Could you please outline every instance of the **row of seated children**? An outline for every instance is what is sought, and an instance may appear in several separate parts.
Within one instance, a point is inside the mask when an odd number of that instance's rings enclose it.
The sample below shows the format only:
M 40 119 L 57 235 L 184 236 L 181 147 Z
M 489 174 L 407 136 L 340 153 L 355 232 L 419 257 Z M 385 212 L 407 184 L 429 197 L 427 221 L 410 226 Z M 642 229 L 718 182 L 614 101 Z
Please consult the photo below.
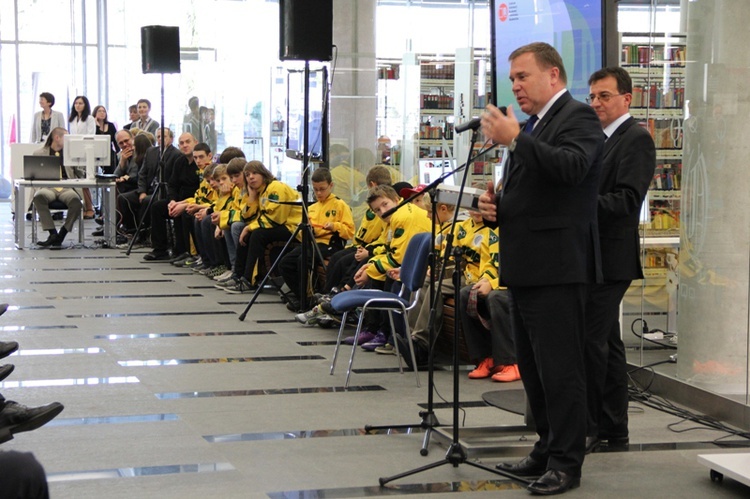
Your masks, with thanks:
M 460 222 L 456 232 L 456 243 L 464 263 L 463 274 L 466 285 L 461 289 L 459 308 L 464 334 L 470 356 L 477 366 L 468 374 L 471 379 L 492 377 L 493 381 L 506 382 L 520 380 L 510 326 L 507 290 L 499 286 L 497 267 L 498 263 L 499 240 L 495 230 L 485 226 L 479 213 L 470 211 L 470 218 Z M 404 353 L 409 351 L 402 334 L 388 334 L 389 323 L 383 315 L 374 314 L 366 319 L 358 340 L 364 350 L 387 354 L 396 353 L 391 343 L 395 340 L 401 342 L 399 350 Z M 407 314 L 418 365 L 424 365 L 427 360 L 429 337 L 428 325 L 430 312 L 429 281 L 427 279 L 420 293 L 418 304 Z M 436 203 L 435 219 L 438 226 L 435 241 L 437 252 L 445 251 L 446 237 L 451 228 L 455 207 L 444 203 Z M 320 296 L 318 305 L 308 312 L 296 316 L 297 321 L 308 325 L 318 323 L 331 318 L 335 311 L 330 306 L 330 297 Z M 450 264 L 437 296 L 435 325 L 441 323 L 443 295 L 453 296 L 452 268 Z M 385 271 L 388 278 L 395 280 L 399 279 L 399 265 Z M 417 212 L 423 221 L 431 218 L 431 212 Z M 355 271 L 354 281 L 359 284 L 362 274 L 361 269 Z M 430 209 L 429 194 L 420 197 Z M 393 198 L 393 204 L 386 202 L 386 210 L 398 203 L 397 198 Z M 403 197 L 413 194 L 416 190 L 404 189 Z M 351 345 L 355 337 L 348 337 L 345 341 Z M 408 244 L 408 237 L 401 241 L 402 245 Z M 415 225 L 429 231 L 429 226 Z M 333 293 L 345 291 L 332 288 Z M 379 200 L 375 199 L 375 206 L 377 210 Z M 410 359 L 405 355 L 408 364 Z

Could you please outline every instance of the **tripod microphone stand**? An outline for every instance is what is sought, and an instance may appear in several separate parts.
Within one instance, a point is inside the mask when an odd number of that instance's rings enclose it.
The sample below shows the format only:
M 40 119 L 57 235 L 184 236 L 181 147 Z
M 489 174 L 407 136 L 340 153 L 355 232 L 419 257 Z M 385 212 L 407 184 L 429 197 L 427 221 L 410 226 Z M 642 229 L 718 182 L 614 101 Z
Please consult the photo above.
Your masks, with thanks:
M 469 460 L 466 451 L 459 442 L 459 359 L 458 355 L 459 343 L 459 316 L 460 312 L 459 299 L 461 276 L 459 260 L 460 256 L 460 250 L 456 251 L 453 247 L 453 240 L 457 223 L 458 211 L 465 188 L 467 177 L 468 167 L 476 157 L 485 152 L 480 151 L 476 156 L 472 157 L 472 153 L 478 137 L 478 122 L 472 129 L 472 136 L 467 159 L 465 166 L 467 170 L 464 174 L 456 203 L 456 209 L 452 228 L 446 239 L 446 245 L 438 283 L 442 283 L 446 266 L 452 254 L 457 264 L 454 274 L 454 297 L 456 304 L 454 323 L 453 354 L 453 370 L 452 441 L 443 459 L 429 464 L 388 477 L 380 477 L 378 483 L 382 486 L 392 481 L 448 464 L 457 467 L 461 464 L 465 464 L 488 471 L 492 473 L 510 478 L 526 485 L 530 484 L 531 480 Z M 432 336 L 436 311 L 434 306 L 430 316 L 430 335 L 432 341 Z M 429 355 L 432 356 L 432 343 Z
M 304 254 L 305 236 L 307 234 L 308 241 L 312 241 L 317 258 L 322 262 L 324 261 L 320 250 L 316 244 L 312 226 L 309 223 L 309 219 L 305 216 L 307 212 L 306 200 L 288 202 L 278 201 L 271 201 L 280 204 L 298 206 L 302 206 L 302 219 L 283 247 L 280 253 L 266 273 L 254 293 L 245 309 L 239 317 L 239 321 L 244 321 L 249 311 L 263 290 L 266 283 L 282 259 L 286 254 L 289 247 L 301 232 L 303 241 L 303 252 Z M 302 269 L 305 274 L 307 263 L 303 261 Z
M 161 196 L 167 197 L 167 186 L 163 178 L 164 162 L 165 146 L 164 141 L 165 127 L 164 123 L 165 119 L 164 108 L 165 106 L 164 73 L 161 73 L 161 118 L 160 151 L 159 162 L 157 168 L 158 183 L 149 200 L 132 238 L 125 253 L 126 255 L 130 255 L 134 244 L 137 240 L 142 230 L 147 216 L 150 215 L 150 211 L 155 200 L 159 199 L 163 199 Z
M 296 229 L 282 249 L 281 253 L 267 272 L 244 311 L 238 319 L 243 322 L 247 314 L 278 264 L 289 246 L 296 238 L 298 234 L 302 234 L 300 281 L 298 291 L 299 304 L 303 309 L 307 304 L 307 295 L 309 266 L 308 253 L 310 245 L 314 248 L 313 253 L 324 265 L 324 260 L 320 249 L 317 245 L 314 232 L 309 220 L 309 216 L 306 203 L 308 199 L 309 189 L 310 156 L 309 149 L 309 123 L 310 105 L 309 101 L 310 89 L 310 69 L 309 60 L 305 60 L 304 69 L 304 87 L 303 126 L 302 181 L 297 189 L 301 194 L 301 202 L 280 202 L 280 204 L 300 204 L 302 208 L 302 218 Z M 315 257 L 313 261 L 311 268 L 315 268 Z

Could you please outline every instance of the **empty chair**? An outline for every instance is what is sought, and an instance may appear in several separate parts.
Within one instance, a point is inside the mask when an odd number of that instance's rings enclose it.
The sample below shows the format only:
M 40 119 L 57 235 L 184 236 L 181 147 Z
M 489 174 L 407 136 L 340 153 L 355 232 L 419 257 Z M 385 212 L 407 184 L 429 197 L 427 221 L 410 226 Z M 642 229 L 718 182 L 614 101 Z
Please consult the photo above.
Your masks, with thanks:
M 388 312 L 392 334 L 397 334 L 394 327 L 393 312 L 400 311 L 403 315 L 412 363 L 415 368 L 416 383 L 419 387 L 419 378 L 411 335 L 406 317 L 406 312 L 415 306 L 421 288 L 425 278 L 431 246 L 431 233 L 421 233 L 415 235 L 409 243 L 401 265 L 400 277 L 402 285 L 398 294 L 379 290 L 351 290 L 337 294 L 332 298 L 331 305 L 337 312 L 343 313 L 341 324 L 333 356 L 330 372 L 333 376 L 337 357 L 349 313 L 359 308 L 362 308 L 356 330 L 347 372 L 345 387 L 349 385 L 353 361 L 366 310 L 384 310 Z M 402 360 L 399 354 L 397 341 L 393 341 L 399 363 L 400 372 L 403 374 Z

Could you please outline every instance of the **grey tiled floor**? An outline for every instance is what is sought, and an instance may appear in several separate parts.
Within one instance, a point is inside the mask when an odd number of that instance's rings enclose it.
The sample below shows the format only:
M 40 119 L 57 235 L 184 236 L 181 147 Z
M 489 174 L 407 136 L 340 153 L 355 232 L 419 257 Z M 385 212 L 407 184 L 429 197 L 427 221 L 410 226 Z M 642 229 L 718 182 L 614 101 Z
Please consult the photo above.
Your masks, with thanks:
M 207 279 L 169 265 L 143 263 L 141 248 L 126 256 L 123 250 L 68 247 L 61 251 L 15 249 L 9 203 L 0 203 L 0 298 L 13 306 L 0 320 L 0 340 L 19 340 L 22 351 L 8 359 L 17 369 L 0 387 L 6 397 L 32 406 L 60 400 L 67 408 L 51 425 L 17 436 L 2 448 L 32 451 L 47 469 L 53 498 L 208 497 L 354 497 L 395 494 L 455 497 L 462 491 L 476 490 L 470 497 L 527 497 L 527 491 L 509 481 L 471 466 L 442 466 L 379 488 L 377 479 L 442 459 L 446 447 L 433 439 L 428 457 L 419 456 L 422 432 L 363 435 L 364 424 L 417 423 L 420 404 L 426 403 L 425 374 L 418 389 L 411 373 L 393 372 L 395 357 L 358 353 L 354 366 L 376 371 L 352 374 L 352 386 L 374 389 L 343 391 L 346 351 L 334 377 L 328 373 L 332 345 L 336 331 L 303 327 L 291 322 L 256 322 L 292 318 L 272 294 L 264 294 L 243 323 L 237 320 L 249 297 L 228 295 L 211 287 Z M 705 430 L 674 434 L 666 428 L 677 419 L 631 403 L 631 452 L 595 453 L 586 459 L 582 486 L 567 497 L 746 497 L 748 489 L 728 479 L 721 486 L 710 482 L 707 470 L 695 462 L 698 453 L 721 452 L 720 448 L 699 446 L 722 435 Z M 478 403 L 484 391 L 520 388 L 520 382 L 501 387 L 488 381 L 468 381 L 461 371 L 461 399 L 470 405 L 464 413 L 466 426 L 520 425 L 523 417 Z M 451 397 L 451 372 L 436 371 L 436 385 L 442 396 Z M 481 460 L 491 465 L 520 450 L 510 445 Z M 436 410 L 440 422 L 451 422 L 451 410 Z M 86 221 L 87 244 L 93 243 L 93 222 Z M 648 444 L 681 443 L 658 450 Z

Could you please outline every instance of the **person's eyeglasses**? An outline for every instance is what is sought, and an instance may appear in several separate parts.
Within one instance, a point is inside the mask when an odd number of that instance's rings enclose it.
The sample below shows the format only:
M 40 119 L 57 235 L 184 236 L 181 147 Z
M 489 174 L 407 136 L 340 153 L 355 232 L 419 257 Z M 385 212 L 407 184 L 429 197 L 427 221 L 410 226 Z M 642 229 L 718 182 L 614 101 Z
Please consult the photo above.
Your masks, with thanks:
M 593 99 L 598 99 L 602 103 L 606 103 L 610 101 L 613 97 L 625 95 L 627 94 L 611 94 L 607 92 L 604 92 L 599 94 L 589 94 L 585 99 L 587 103 L 591 104 L 595 100 Z

